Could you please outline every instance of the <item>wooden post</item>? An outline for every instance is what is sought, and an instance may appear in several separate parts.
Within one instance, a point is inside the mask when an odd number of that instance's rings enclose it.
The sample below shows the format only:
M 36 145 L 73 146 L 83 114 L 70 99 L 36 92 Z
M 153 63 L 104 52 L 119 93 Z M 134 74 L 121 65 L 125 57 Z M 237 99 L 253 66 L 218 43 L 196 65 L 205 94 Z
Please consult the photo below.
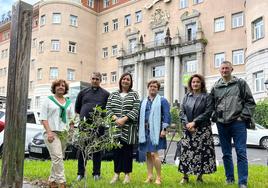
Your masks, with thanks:
M 11 35 L 9 52 L 8 83 L 7 91 L 6 114 L 5 122 L 6 121 L 4 140 L 4 145 L 2 167 L 1 188 L 21 188 L 23 184 L 23 171 L 24 163 L 25 141 L 25 136 L 27 116 L 27 106 L 29 75 L 31 48 L 32 24 L 33 6 L 19 0 L 13 5 L 11 25 Z

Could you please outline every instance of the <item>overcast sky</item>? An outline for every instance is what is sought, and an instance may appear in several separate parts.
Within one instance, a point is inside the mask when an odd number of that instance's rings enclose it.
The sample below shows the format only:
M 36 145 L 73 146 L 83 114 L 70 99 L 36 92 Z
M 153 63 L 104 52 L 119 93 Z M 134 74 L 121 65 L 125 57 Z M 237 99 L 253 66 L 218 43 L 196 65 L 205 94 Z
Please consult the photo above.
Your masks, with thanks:
M 17 1 L 15 0 L 0 0 L 0 18 L 1 16 L 1 15 L 8 12 L 8 11 L 12 9 L 12 5 Z M 33 4 L 39 1 L 40 0 L 22 0 L 25 2 L 31 4 Z

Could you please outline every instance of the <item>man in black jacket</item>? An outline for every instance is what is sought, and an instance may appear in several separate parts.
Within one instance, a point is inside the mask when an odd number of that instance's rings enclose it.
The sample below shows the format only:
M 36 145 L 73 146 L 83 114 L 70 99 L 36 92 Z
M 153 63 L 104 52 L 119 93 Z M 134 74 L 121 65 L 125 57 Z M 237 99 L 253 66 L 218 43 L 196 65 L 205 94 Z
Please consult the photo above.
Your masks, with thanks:
M 86 119 L 88 123 L 92 123 L 91 114 L 93 113 L 94 109 L 97 106 L 101 106 L 103 110 L 104 109 L 106 108 L 106 104 L 109 96 L 109 92 L 108 92 L 104 89 L 100 87 L 101 79 L 101 74 L 98 72 L 93 72 L 91 78 L 91 86 L 81 91 L 80 92 L 77 97 L 75 105 L 75 112 L 80 115 L 80 119 L 82 120 Z M 97 153 L 93 153 L 93 173 L 92 173 L 94 180 L 99 180 L 100 178 L 101 160 L 101 152 L 95 152 Z M 84 151 L 80 151 L 78 158 L 78 175 L 77 180 L 79 181 L 84 178 L 85 172 L 84 160 L 82 153 L 80 153 Z M 104 130 L 103 128 L 103 130 L 99 130 L 99 134 L 103 134 Z
M 248 170 L 248 165 L 246 148 L 247 134 L 247 125 L 251 120 L 256 105 L 249 87 L 245 80 L 236 77 L 231 74 L 233 70 L 231 62 L 225 60 L 220 67 L 220 72 L 222 77 L 216 82 L 211 91 L 212 98 L 214 99 L 214 120 L 217 124 L 219 135 L 223 156 L 223 161 L 225 170 L 226 182 L 228 184 L 233 184 L 235 180 L 234 179 L 234 168 L 232 158 L 232 145 L 231 141 L 233 140 L 237 155 L 238 179 L 239 179 L 238 183 L 240 188 L 247 188 Z

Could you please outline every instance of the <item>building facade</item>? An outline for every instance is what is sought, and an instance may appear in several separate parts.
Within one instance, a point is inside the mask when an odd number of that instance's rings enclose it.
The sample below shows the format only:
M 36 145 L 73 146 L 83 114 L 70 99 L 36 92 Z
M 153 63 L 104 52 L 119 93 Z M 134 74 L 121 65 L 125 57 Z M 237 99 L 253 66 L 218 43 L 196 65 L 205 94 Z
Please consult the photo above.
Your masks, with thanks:
M 186 91 L 187 78 L 194 73 L 199 73 L 205 76 L 208 89 L 212 87 L 213 83 L 220 77 L 218 69 L 220 64 L 224 59 L 232 62 L 234 67 L 234 74 L 247 80 L 257 101 L 267 96 L 264 83 L 268 76 L 268 30 L 267 26 L 268 14 L 268 2 L 260 0 L 227 0 L 223 1 L 205 0 L 76 0 L 43 0 L 34 5 L 34 12 L 32 36 L 31 68 L 29 88 L 29 97 L 31 101 L 31 108 L 38 110 L 44 97 L 50 94 L 50 86 L 53 79 L 62 78 L 74 84 L 79 81 L 89 81 L 90 72 L 97 71 L 102 72 L 102 86 L 110 91 L 117 89 L 120 75 L 124 72 L 132 73 L 134 80 L 134 88 L 143 97 L 147 95 L 146 83 L 151 79 L 156 79 L 160 81 L 161 85 L 160 93 L 166 97 L 171 103 L 177 99 L 181 101 Z M 6 18 L 0 23 L 0 95 L 6 96 L 10 29 L 10 14 L 6 14 Z

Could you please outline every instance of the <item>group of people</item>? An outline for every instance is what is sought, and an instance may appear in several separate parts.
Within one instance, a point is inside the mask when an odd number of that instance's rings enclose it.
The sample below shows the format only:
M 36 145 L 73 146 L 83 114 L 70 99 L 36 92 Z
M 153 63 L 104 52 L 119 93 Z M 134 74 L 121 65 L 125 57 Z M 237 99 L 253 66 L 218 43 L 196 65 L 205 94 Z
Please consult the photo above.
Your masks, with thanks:
M 109 183 L 113 184 L 119 181 L 120 173 L 124 173 L 123 185 L 130 183 L 130 174 L 133 168 L 133 145 L 139 143 L 139 151 L 146 155 L 147 173 L 146 183 L 161 184 L 161 162 L 158 151 L 167 147 L 166 134 L 166 128 L 171 124 L 170 106 L 167 99 L 159 95 L 160 83 L 156 80 L 149 81 L 147 85 L 148 95 L 141 101 L 137 92 L 132 89 L 133 83 L 132 75 L 126 72 L 120 77 L 118 90 L 110 94 L 104 89 L 100 87 L 101 79 L 101 73 L 94 72 L 91 77 L 91 86 L 81 91 L 77 97 L 74 110 L 69 99 L 64 97 L 69 88 L 65 80 L 57 80 L 52 83 L 51 91 L 54 95 L 48 97 L 42 106 L 40 118 L 45 129 L 44 136 L 51 158 L 52 166 L 49 181 L 51 188 L 60 186 L 62 188 L 66 187 L 65 181 L 63 162 L 66 141 L 60 138 L 61 132 L 65 130 L 73 131 L 74 124 L 71 120 L 75 113 L 79 115 L 81 120 L 87 120 L 90 124 L 94 107 L 99 106 L 107 110 L 107 116 L 113 120 L 120 134 L 119 140 L 122 147 L 114 149 L 114 176 Z M 224 61 L 220 67 L 221 78 L 212 86 L 211 94 L 207 93 L 204 77 L 198 74 L 192 75 L 188 82 L 188 91 L 182 102 L 180 116 L 183 128 L 183 135 L 181 139 L 181 156 L 178 170 L 184 175 L 180 183 L 185 184 L 189 182 L 189 174 L 197 175 L 196 182 L 203 182 L 203 175 L 212 173 L 216 171 L 215 153 L 211 128 L 211 118 L 216 122 L 222 149 L 226 180 L 227 185 L 235 182 L 232 155 L 232 138 L 236 150 L 238 162 L 238 183 L 240 188 L 247 188 L 248 166 L 246 150 L 246 142 L 247 134 L 246 127 L 249 123 L 254 111 L 255 103 L 247 83 L 242 79 L 232 75 L 232 64 L 228 61 Z M 93 153 L 93 179 L 99 181 L 101 172 L 101 152 Z M 78 159 L 78 182 L 84 178 L 86 160 L 81 150 Z M 153 176 L 153 167 L 156 171 L 156 177 Z

